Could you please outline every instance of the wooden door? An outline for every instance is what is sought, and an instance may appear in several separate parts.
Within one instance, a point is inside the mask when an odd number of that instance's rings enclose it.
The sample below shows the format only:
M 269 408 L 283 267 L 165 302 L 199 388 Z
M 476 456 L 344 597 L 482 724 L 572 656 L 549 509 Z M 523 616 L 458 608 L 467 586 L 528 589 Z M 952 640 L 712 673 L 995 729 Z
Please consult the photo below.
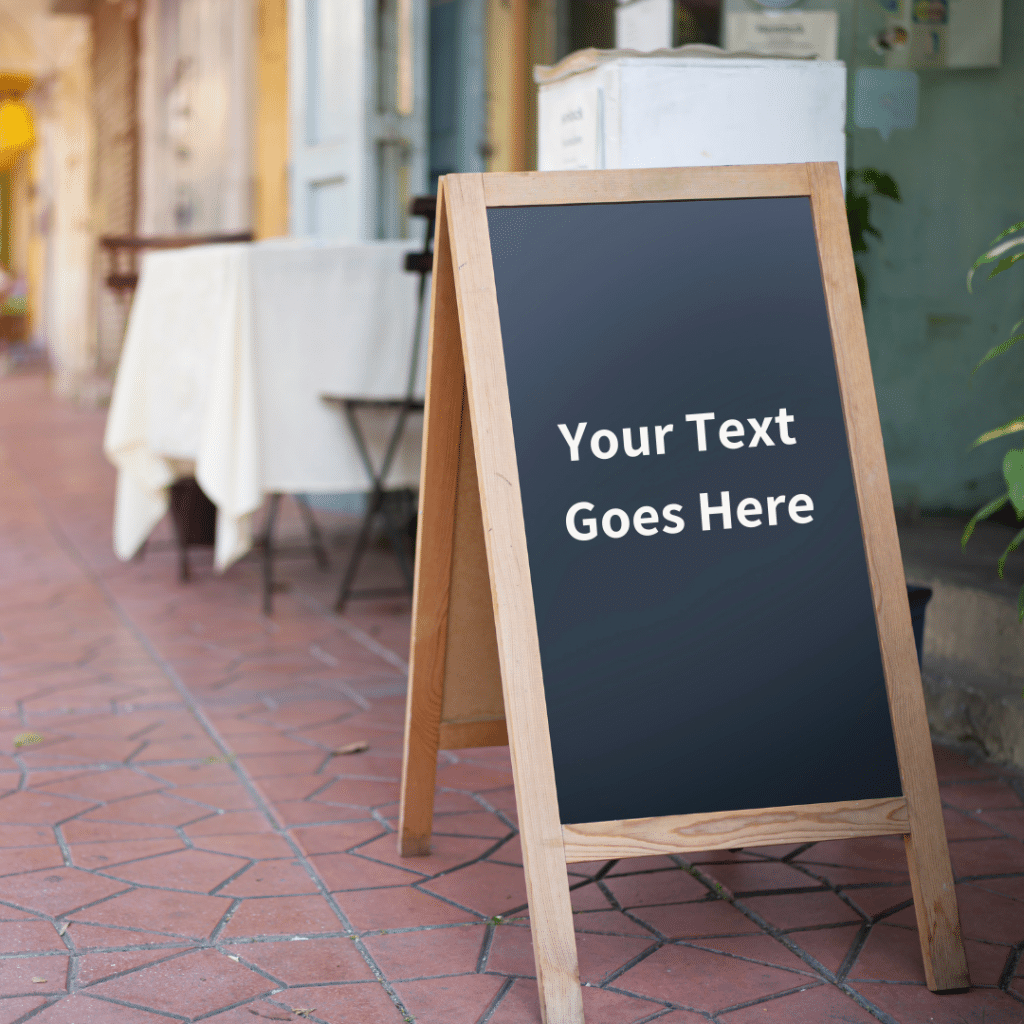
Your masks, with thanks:
M 143 234 L 193 233 L 198 234 L 243 231 L 252 227 L 251 190 L 252 25 L 250 4 L 242 0 L 157 0 L 143 7 L 141 64 L 142 148 L 139 228 Z
M 435 190 L 438 177 L 447 173 L 484 170 L 486 149 L 486 85 L 485 52 L 486 15 L 484 0 L 431 0 L 429 37 L 430 59 L 430 174 L 431 190 Z
M 408 197 L 423 189 L 426 173 L 426 0 L 289 0 L 289 21 L 292 165 L 290 199 L 291 234 L 345 240 L 405 237 Z

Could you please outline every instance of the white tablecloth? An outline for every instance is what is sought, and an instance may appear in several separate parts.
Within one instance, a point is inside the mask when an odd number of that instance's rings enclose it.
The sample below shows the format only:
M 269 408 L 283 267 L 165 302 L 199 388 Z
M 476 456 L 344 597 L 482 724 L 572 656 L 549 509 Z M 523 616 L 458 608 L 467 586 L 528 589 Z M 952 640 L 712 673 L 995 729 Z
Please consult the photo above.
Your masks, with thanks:
M 407 388 L 419 277 L 403 271 L 404 253 L 417 247 L 413 241 L 340 244 L 285 240 L 244 245 L 208 246 L 149 254 L 143 263 L 111 403 L 103 448 L 118 470 L 113 544 L 120 558 L 131 558 L 168 509 L 168 484 L 191 472 L 217 507 L 216 566 L 225 568 L 252 547 L 252 516 L 266 493 L 345 492 L 365 491 L 371 485 L 341 411 L 321 401 L 321 394 L 378 398 L 403 398 Z M 419 474 L 420 422 L 412 419 L 388 482 L 396 486 L 416 486 Z M 372 455 L 381 456 L 391 413 L 361 413 Z M 426 340 L 421 347 L 417 393 L 422 395 Z

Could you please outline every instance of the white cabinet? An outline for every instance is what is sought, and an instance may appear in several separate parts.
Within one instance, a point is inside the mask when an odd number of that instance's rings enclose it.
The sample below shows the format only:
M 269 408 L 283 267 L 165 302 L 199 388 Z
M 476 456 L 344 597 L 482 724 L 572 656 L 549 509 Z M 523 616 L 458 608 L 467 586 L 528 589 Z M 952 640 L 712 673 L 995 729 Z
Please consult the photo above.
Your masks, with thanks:
M 686 166 L 831 161 L 845 169 L 846 74 L 843 62 L 766 59 L 728 56 L 624 56 L 613 52 L 581 51 L 549 69 L 539 69 L 539 170 Z

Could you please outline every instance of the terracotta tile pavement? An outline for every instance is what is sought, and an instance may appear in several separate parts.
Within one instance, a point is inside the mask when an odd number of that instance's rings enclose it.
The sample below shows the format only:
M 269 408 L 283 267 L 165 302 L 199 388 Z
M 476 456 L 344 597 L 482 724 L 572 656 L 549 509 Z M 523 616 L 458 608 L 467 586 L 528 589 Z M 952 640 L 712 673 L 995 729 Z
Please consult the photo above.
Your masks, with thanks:
M 319 574 L 307 557 L 279 561 L 274 618 L 259 614 L 259 565 L 251 558 L 217 576 L 206 551 L 193 552 L 194 583 L 181 587 L 163 525 L 143 559 L 122 565 L 109 548 L 114 475 L 99 451 L 104 417 L 53 401 L 38 376 L 0 379 L 0 1024 L 132 1024 L 198 1020 L 229 1024 L 305 1019 L 333 1024 L 537 1024 L 539 1013 L 507 750 L 460 751 L 441 755 L 434 854 L 402 860 L 394 848 L 409 618 L 407 601 L 354 604 L 343 618 L 328 611 L 337 574 Z M 587 1024 L 812 1024 L 879 1020 L 891 1024 L 1024 1024 L 1024 778 L 936 748 L 973 991 L 937 997 L 925 988 L 901 842 L 887 838 L 572 866 L 571 878 Z M 300 526 L 286 503 L 281 542 L 302 545 Z M 334 521 L 333 548 L 342 558 L 352 525 Z M 367 571 L 383 581 L 394 568 L 374 552 Z M 344 757 L 333 752 L 355 739 L 369 742 L 366 752 Z

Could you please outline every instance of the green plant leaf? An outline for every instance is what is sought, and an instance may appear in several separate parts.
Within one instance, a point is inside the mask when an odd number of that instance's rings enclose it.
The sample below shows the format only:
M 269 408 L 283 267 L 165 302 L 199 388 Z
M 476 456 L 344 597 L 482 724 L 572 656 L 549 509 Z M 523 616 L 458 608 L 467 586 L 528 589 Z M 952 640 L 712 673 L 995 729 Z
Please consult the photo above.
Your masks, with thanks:
M 1024 587 L 1023 585 L 1018 595 L 1018 619 L 1019 623 L 1024 623 Z
M 1011 234 L 1024 230 L 1024 220 L 1022 220 L 1006 229 L 994 238 L 990 244 L 990 249 L 998 243 L 1004 238 Z
M 1011 256 L 1003 258 L 991 272 L 988 279 L 991 279 L 1007 270 L 1015 263 L 1024 257 L 1024 253 L 1016 253 Z M 1024 244 L 1023 240 L 1016 244 Z
M 1024 339 L 1024 334 L 1016 334 L 993 348 L 981 359 L 972 372 L 972 376 L 983 365 L 987 362 L 1004 353 L 1014 346 L 1019 341 Z
M 858 252 L 867 251 L 867 244 L 864 238 L 865 231 L 870 229 L 869 217 L 870 211 L 870 205 L 868 197 L 851 191 L 847 197 L 846 203 L 847 213 L 853 251 Z
M 977 259 L 969 271 L 967 277 L 967 291 L 972 292 L 972 278 L 977 269 L 982 265 L 993 262 L 1001 257 L 1004 253 L 1017 246 L 1024 245 L 1024 237 L 1010 240 L 997 245 L 993 244 Z M 1020 229 L 1024 222 L 1020 223 L 997 237 L 997 242 L 1008 234 Z
M 977 447 L 992 440 L 1017 432 L 1024 431 L 1024 418 L 1017 418 L 999 427 L 985 433 L 980 436 L 972 443 L 971 448 Z
M 889 198 L 897 202 L 902 202 L 898 187 L 894 179 L 888 174 L 873 168 L 864 168 L 861 174 L 862 180 L 867 184 L 872 186 L 875 193 Z
M 1021 529 L 1010 542 L 998 561 L 998 575 L 1003 578 L 1005 565 L 1008 555 L 1018 548 L 1024 540 L 1024 529 Z
M 1018 519 L 1024 518 L 1024 449 L 1011 449 L 1005 454 L 1003 462 L 1003 473 L 1008 486 L 1008 495 L 1017 513 Z
M 901 202 L 898 186 L 892 176 L 873 168 L 848 169 L 846 180 L 846 197 L 845 201 L 852 249 L 855 254 L 869 251 L 867 236 L 871 235 L 880 240 L 883 234 L 870 222 L 872 195 L 879 195 Z M 862 305 L 866 304 L 866 280 L 861 269 L 857 266 L 857 280 Z
M 983 506 L 972 518 L 965 529 L 961 539 L 962 548 L 964 548 L 974 531 L 979 521 L 986 519 L 1000 509 L 1009 499 L 1009 494 L 1007 493 Z

